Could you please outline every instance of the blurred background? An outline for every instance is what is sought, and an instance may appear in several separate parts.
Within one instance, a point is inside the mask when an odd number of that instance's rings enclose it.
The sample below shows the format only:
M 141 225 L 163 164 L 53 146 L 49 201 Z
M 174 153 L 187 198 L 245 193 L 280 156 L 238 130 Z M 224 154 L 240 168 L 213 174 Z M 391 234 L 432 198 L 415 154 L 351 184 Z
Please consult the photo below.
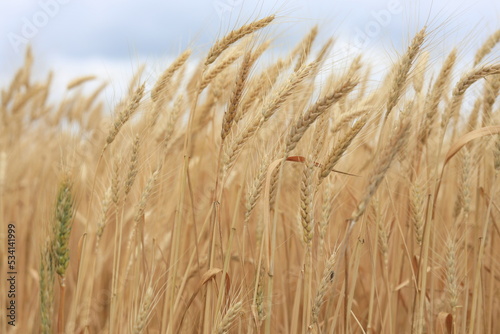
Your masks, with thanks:
M 274 0 L 270 1 L 216 0 L 161 1 L 147 0 L 135 1 L 99 0 L 20 0 L 14 1 L 0 0 L 0 85 L 5 86 L 22 63 L 26 46 L 31 44 L 35 58 L 35 76 L 45 77 L 49 70 L 55 71 L 54 90 L 62 92 L 70 80 L 82 75 L 97 75 L 100 79 L 111 83 L 106 94 L 111 100 L 125 91 L 131 74 L 142 64 L 147 64 L 146 77 L 155 78 L 168 66 L 169 62 L 187 47 L 193 48 L 195 59 L 201 57 L 215 40 L 234 28 L 276 12 L 279 17 L 265 33 L 276 40 L 270 54 L 277 56 L 291 49 L 316 23 L 320 29 L 320 42 L 331 36 L 337 38 L 330 63 L 343 60 L 347 55 L 363 53 L 366 60 L 385 68 L 402 53 L 415 32 L 425 25 L 429 27 L 430 34 L 426 46 L 431 53 L 431 59 L 439 64 L 454 45 L 462 49 L 461 60 L 466 64 L 473 55 L 469 54 L 476 50 L 487 37 L 500 27 L 500 1 L 488 0 L 467 1 L 441 0 L 408 1 L 404 0 Z M 498 57 L 500 52 L 490 55 L 489 62 Z

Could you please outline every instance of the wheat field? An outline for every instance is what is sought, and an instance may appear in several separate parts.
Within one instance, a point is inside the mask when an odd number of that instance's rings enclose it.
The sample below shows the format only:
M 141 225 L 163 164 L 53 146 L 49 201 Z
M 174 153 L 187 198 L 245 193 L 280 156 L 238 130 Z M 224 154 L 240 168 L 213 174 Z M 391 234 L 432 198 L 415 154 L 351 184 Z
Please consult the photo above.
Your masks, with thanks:
M 102 95 L 105 83 L 90 93 L 82 88 L 99 78 L 90 75 L 68 83 L 66 94 L 55 102 L 50 100 L 52 73 L 39 83 L 31 77 L 37 59 L 28 48 L 23 65 L 7 87 L 1 87 L 0 122 L 0 207 L 2 248 L 7 250 L 7 233 L 15 232 L 16 284 L 16 327 L 9 325 L 2 310 L 1 333 L 500 333 L 500 297 L 499 229 L 500 107 L 496 102 L 500 87 L 500 64 L 487 57 L 500 40 L 500 31 L 483 37 L 473 62 L 464 67 L 458 47 L 437 60 L 430 59 L 426 44 L 432 32 L 424 27 L 412 37 L 380 81 L 374 82 L 369 61 L 360 54 L 340 69 L 330 67 L 335 38 L 320 42 L 315 26 L 283 57 L 272 57 L 274 40 L 264 31 L 277 22 L 274 15 L 238 27 L 219 39 L 200 57 L 184 50 L 150 85 L 140 67 L 129 84 L 128 94 L 110 110 Z M 1 274 L 7 276 L 7 254 L 2 250 Z M 2 284 L 0 304 L 11 303 Z

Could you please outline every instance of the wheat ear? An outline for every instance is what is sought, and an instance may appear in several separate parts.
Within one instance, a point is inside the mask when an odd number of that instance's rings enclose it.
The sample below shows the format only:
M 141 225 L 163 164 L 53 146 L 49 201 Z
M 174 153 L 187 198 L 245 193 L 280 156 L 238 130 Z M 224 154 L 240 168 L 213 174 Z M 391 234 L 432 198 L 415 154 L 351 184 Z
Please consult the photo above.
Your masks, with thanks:
M 147 288 L 144 296 L 141 301 L 139 310 L 136 316 L 135 321 L 134 329 L 133 334 L 139 334 L 143 333 L 148 321 L 148 319 L 154 299 L 154 291 L 151 286 Z
M 240 301 L 236 302 L 234 302 L 229 308 L 224 316 L 216 327 L 214 333 L 220 334 L 224 334 L 228 333 L 236 318 L 240 315 L 243 303 Z
M 239 135 L 236 138 L 229 146 L 225 153 L 224 164 L 224 168 L 227 172 L 232 166 L 236 158 L 246 142 L 253 136 L 262 125 L 268 121 L 275 112 L 279 109 L 294 90 L 308 75 L 315 64 L 304 65 L 298 72 L 293 72 L 289 79 L 282 84 L 267 100 L 262 108 L 261 115 L 257 116 L 253 122 Z
M 334 147 L 332 151 L 329 153 L 327 158 L 325 162 L 322 166 L 319 175 L 318 185 L 328 176 L 333 169 L 336 164 L 350 145 L 354 139 L 359 133 L 366 123 L 368 119 L 368 115 L 366 115 L 358 120 L 356 122 L 343 137 L 339 141 Z
M 484 92 L 482 116 L 482 126 L 484 127 L 488 125 L 491 121 L 493 109 L 493 107 L 499 94 L 500 88 L 500 75 L 494 75 L 487 78 L 484 87 Z
M 335 103 L 348 94 L 355 88 L 358 82 L 354 79 L 351 78 L 340 85 L 340 88 L 335 90 L 334 92 L 324 97 L 318 101 L 299 118 L 291 129 L 287 141 L 285 151 L 286 153 L 290 152 L 295 148 L 307 129 L 318 117 Z
M 300 198 L 300 210 L 301 222 L 303 230 L 303 239 L 306 246 L 310 251 L 313 236 L 314 228 L 313 203 L 313 184 L 312 180 L 314 168 L 314 164 L 312 159 L 307 159 L 303 169 L 301 185 Z
M 448 87 L 450 80 L 453 68 L 455 64 L 457 56 L 457 50 L 453 49 L 447 57 L 433 86 L 426 107 L 427 111 L 419 135 L 419 142 L 424 146 L 431 133 L 434 122 L 438 114 L 438 105 L 445 91 Z
M 500 42 L 500 29 L 499 29 L 490 36 L 485 42 L 476 52 L 474 60 L 474 66 L 477 66 L 482 60 L 485 56 L 489 54 L 494 47 Z
M 446 265 L 446 291 L 448 298 L 449 305 L 452 310 L 458 306 L 459 283 L 458 280 L 457 259 L 458 253 L 457 244 L 451 234 L 447 238 L 445 244 L 446 251 L 445 255 Z
M 415 237 L 418 245 L 421 246 L 422 245 L 424 229 L 425 213 L 425 199 L 424 186 L 421 180 L 417 179 L 412 185 L 411 189 L 410 198 L 411 203 L 410 208 L 411 219 L 415 232 Z
M 67 90 L 71 90 L 89 81 L 96 79 L 96 76 L 92 75 L 88 75 L 90 76 L 83 76 L 75 79 L 70 82 L 67 86 Z
M 133 95 L 131 96 L 129 101 L 127 105 L 119 114 L 117 118 L 114 122 L 113 125 L 109 131 L 106 141 L 106 145 L 104 149 L 113 142 L 123 125 L 128 121 L 131 116 L 138 108 L 140 102 L 143 96 L 145 88 L 145 84 L 143 84 L 137 88 Z
M 452 99 L 444 113 L 442 120 L 441 127 L 445 129 L 449 122 L 451 118 L 457 115 L 464 97 L 466 90 L 474 83 L 480 79 L 491 75 L 495 75 L 500 73 L 500 64 L 489 66 L 484 66 L 473 70 L 467 73 L 461 77 L 459 81 L 456 85 L 453 91 L 452 95 Z
M 66 270 L 69 264 L 70 257 L 69 240 L 73 223 L 73 218 L 75 210 L 74 201 L 72 191 L 72 183 L 69 176 L 65 176 L 60 185 L 57 197 L 53 229 L 53 241 L 52 248 L 55 271 L 59 275 L 60 294 L 60 298 L 58 318 L 58 328 L 59 332 L 64 332 L 64 312 L 65 290 L 66 286 L 65 281 Z
M 337 260 L 337 251 L 333 251 L 327 261 L 325 267 L 323 271 L 321 280 L 313 302 L 311 322 L 309 326 L 309 330 L 312 330 L 314 326 L 318 323 L 319 315 L 321 308 L 325 301 L 325 297 L 328 291 L 332 285 L 335 278 L 335 274 L 334 270 L 335 264 Z
M 173 63 L 166 69 L 155 84 L 151 92 L 151 98 L 153 102 L 156 102 L 161 95 L 168 86 L 171 79 L 177 70 L 181 68 L 187 60 L 191 54 L 191 50 L 188 49 L 175 59 Z
M 130 157 L 129 169 L 125 183 L 124 190 L 125 188 L 125 196 L 127 196 L 131 189 L 133 184 L 135 181 L 136 176 L 138 172 L 138 160 L 140 143 L 141 143 L 139 135 L 137 134 L 134 140 L 134 142 L 132 146 L 131 159 Z
M 101 214 L 100 219 L 97 225 L 96 240 L 96 249 L 98 246 L 101 238 L 108 221 L 108 213 L 112 202 L 112 198 L 113 192 L 111 186 L 105 191 L 104 197 L 101 203 Z
M 390 88 L 389 94 L 387 100 L 387 104 L 385 116 L 386 119 L 394 107 L 395 107 L 399 100 L 401 96 L 411 68 L 421 48 L 425 38 L 426 34 L 426 29 L 425 27 L 417 33 L 413 39 L 407 51 L 400 60 L 394 70 L 393 74 L 394 76 Z
M 40 272 L 40 311 L 41 317 L 40 332 L 43 334 L 48 334 L 52 333 L 52 319 L 54 303 L 54 285 L 55 269 L 54 258 L 52 250 L 52 242 L 49 238 L 44 244 L 41 255 Z
M 250 51 L 245 54 L 237 77 L 235 86 L 232 93 L 228 106 L 223 118 L 222 128 L 221 133 L 221 137 L 222 141 L 224 141 L 230 130 L 236 114 L 236 112 L 240 102 L 245 84 L 249 75 L 252 64 L 252 55 Z
M 364 213 L 371 198 L 377 189 L 383 179 L 396 155 L 401 151 L 406 144 L 408 137 L 410 127 L 410 123 L 406 122 L 401 125 L 395 134 L 391 139 L 389 143 L 380 154 L 375 165 L 375 168 L 371 174 L 369 184 L 365 195 L 359 203 L 350 220 L 350 227 L 352 227 Z
M 231 31 L 231 32 L 213 45 L 209 51 L 206 59 L 205 64 L 207 66 L 214 62 L 221 53 L 225 50 L 231 45 L 243 37 L 265 27 L 271 23 L 275 18 L 275 14 L 267 17 L 260 20 L 255 21 L 247 25 L 245 25 L 236 30 Z
M 303 40 L 298 47 L 299 55 L 299 57 L 297 63 L 295 67 L 295 71 L 299 70 L 300 68 L 305 62 L 310 53 L 312 45 L 317 36 L 318 32 L 318 27 L 314 26 L 310 31 L 309 33 Z
M 200 85 L 199 90 L 201 91 L 205 89 L 212 81 L 216 77 L 224 70 L 237 60 L 243 53 L 239 50 L 235 50 L 220 61 L 215 64 L 212 68 L 203 75 Z
M 475 130 L 478 124 L 480 111 L 483 103 L 483 99 L 481 97 L 477 97 L 475 101 L 471 112 L 470 113 L 467 123 L 467 127 L 465 128 L 470 131 Z

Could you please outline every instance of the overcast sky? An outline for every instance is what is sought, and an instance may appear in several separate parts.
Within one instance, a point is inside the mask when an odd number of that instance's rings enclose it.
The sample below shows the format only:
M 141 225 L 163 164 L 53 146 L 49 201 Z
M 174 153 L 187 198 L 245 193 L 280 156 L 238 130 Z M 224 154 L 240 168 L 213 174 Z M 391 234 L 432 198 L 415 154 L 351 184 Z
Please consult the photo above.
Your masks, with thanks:
M 274 53 L 291 47 L 315 24 L 319 24 L 322 39 L 331 36 L 337 37 L 341 45 L 357 52 L 366 52 L 376 50 L 390 58 L 403 51 L 412 35 L 424 25 L 428 25 L 432 33 L 429 41 L 431 49 L 444 52 L 457 43 L 466 52 L 476 49 L 491 33 L 500 28 L 500 1 L 492 0 L 429 0 L 413 1 L 401 0 L 273 0 L 269 1 L 217 0 L 169 0 L 161 1 L 145 0 L 137 1 L 101 0 L 0 0 L 0 84 L 4 84 L 21 64 L 24 50 L 28 43 L 33 46 L 37 70 L 45 72 L 53 68 L 62 82 L 80 74 L 97 74 L 108 80 L 128 75 L 143 62 L 149 63 L 153 71 L 159 72 L 167 65 L 169 60 L 187 47 L 193 47 L 195 54 L 203 54 L 217 37 L 244 23 L 274 13 L 279 17 L 270 29 L 270 36 L 278 36 Z

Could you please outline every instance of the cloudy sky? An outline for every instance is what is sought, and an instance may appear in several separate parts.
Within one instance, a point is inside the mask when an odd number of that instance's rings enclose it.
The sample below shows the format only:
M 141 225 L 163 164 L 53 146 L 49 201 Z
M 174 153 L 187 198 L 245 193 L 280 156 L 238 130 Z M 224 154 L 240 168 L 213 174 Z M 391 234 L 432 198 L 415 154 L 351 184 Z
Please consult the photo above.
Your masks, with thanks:
M 500 27 L 500 1 L 492 0 L 318 0 L 189 0 L 185 1 L 173 0 L 158 1 L 150 0 L 132 1 L 120 0 L 0 0 L 0 85 L 4 85 L 22 61 L 25 45 L 33 45 L 37 71 L 41 73 L 53 70 L 59 75 L 57 82 L 62 83 L 78 75 L 95 74 L 106 80 L 116 81 L 124 80 L 142 63 L 146 62 L 152 75 L 159 73 L 169 61 L 187 47 L 194 48 L 194 54 L 202 55 L 217 37 L 244 23 L 274 13 L 278 13 L 278 18 L 268 34 L 277 37 L 274 53 L 292 47 L 313 25 L 318 24 L 323 38 L 336 36 L 340 46 L 355 52 L 373 52 L 389 59 L 402 52 L 413 34 L 424 25 L 430 26 L 429 49 L 444 54 L 452 45 L 457 45 L 467 52 L 476 49 L 484 39 Z

